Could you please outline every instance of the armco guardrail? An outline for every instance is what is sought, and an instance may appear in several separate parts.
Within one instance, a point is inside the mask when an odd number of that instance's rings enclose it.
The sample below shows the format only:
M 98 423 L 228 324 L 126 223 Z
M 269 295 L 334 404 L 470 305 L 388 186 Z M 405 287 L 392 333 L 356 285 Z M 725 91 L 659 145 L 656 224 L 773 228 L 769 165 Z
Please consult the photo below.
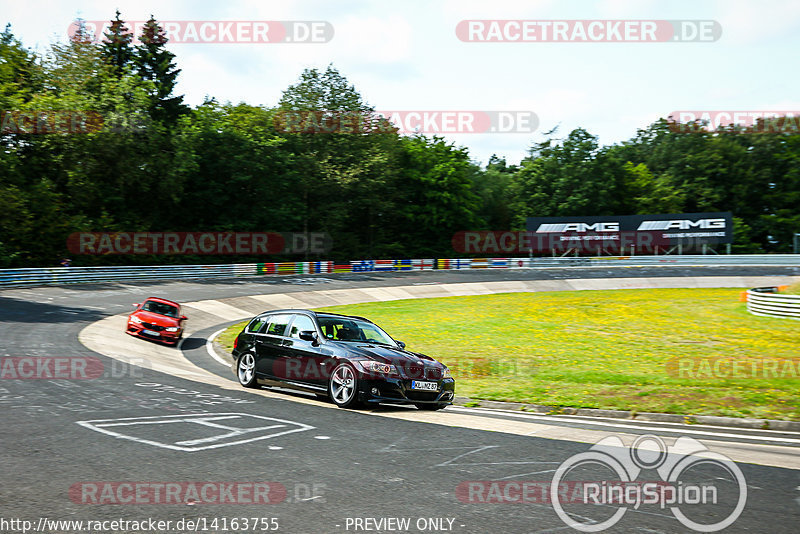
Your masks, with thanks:
M 747 308 L 749 312 L 755 315 L 796 319 L 800 321 L 800 295 L 794 295 L 782 294 L 771 291 L 764 291 L 765 288 L 755 288 L 747 291 Z
M 146 266 L 68 267 L 13 269 L 0 270 L 0 287 L 14 287 L 40 285 L 57 285 L 73 283 L 112 282 L 152 280 L 229 278 L 243 276 L 361 272 L 394 272 L 442 269 L 454 270 L 469 269 L 522 269 L 564 267 L 620 267 L 654 265 L 669 266 L 785 266 L 800 267 L 800 255 L 693 255 L 586 257 L 555 257 L 420 259 L 358 260 L 340 264 L 329 261 L 231 264 L 225 265 L 170 265 Z
M 230 264 L 224 265 L 130 266 L 76 267 L 6 269 L 0 270 L 0 287 L 13 287 L 39 285 L 58 285 L 76 283 L 181 279 L 201 279 L 224 278 L 256 274 L 256 264 Z

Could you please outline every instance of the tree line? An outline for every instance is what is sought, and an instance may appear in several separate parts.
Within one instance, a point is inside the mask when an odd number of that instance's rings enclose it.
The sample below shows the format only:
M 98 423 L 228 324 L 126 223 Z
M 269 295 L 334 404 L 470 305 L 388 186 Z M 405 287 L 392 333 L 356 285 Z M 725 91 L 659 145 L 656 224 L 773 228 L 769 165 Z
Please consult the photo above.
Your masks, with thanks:
M 104 255 L 72 257 L 74 265 L 185 263 L 457 256 L 450 239 L 459 230 L 524 230 L 526 217 L 611 215 L 729 211 L 735 215 L 735 252 L 791 252 L 793 234 L 800 231 L 800 134 L 795 130 L 764 133 L 748 128 L 678 131 L 664 118 L 638 131 L 629 141 L 602 147 L 595 136 L 580 127 L 560 138 L 556 130 L 534 145 L 518 166 L 494 155 L 484 167 L 472 161 L 468 151 L 437 136 L 401 135 L 379 115 L 336 68 L 305 69 L 274 106 L 222 103 L 211 97 L 196 107 L 187 106 L 175 91 L 179 70 L 162 27 L 151 17 L 136 42 L 118 13 L 99 43 L 79 29 L 66 43 L 54 43 L 44 55 L 29 50 L 7 27 L 0 37 L 0 145 L 0 267 L 55 265 L 69 253 L 66 239 L 76 232 L 166 232 L 228 231 L 323 232 L 331 236 L 333 247 L 324 257 L 275 255 L 269 257 Z M 377 127 L 345 133 L 310 134 L 282 127 L 287 113 L 309 112 L 318 118 L 355 114 Z

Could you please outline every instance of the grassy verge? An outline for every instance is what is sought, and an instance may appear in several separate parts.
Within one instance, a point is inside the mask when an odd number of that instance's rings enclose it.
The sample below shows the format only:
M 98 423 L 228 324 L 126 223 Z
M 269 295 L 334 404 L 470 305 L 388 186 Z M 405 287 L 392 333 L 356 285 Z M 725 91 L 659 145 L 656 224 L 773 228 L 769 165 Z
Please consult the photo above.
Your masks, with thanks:
M 800 283 L 794 283 L 796 284 L 789 285 L 784 292 L 784 293 L 794 295 L 800 295 Z
M 795 321 L 751 316 L 739 300 L 739 289 L 660 289 L 640 290 L 522 293 L 383 302 L 323 308 L 328 311 L 366 316 L 380 325 L 396 338 L 405 341 L 410 349 L 432 355 L 452 368 L 457 379 L 457 394 L 473 398 L 561 406 L 800 420 L 800 368 L 800 332 Z M 221 336 L 220 342 L 230 344 L 243 325 L 237 325 Z
M 235 339 L 242 330 L 249 322 L 249 319 L 235 324 L 226 329 L 215 338 L 215 342 L 219 343 L 224 348 L 226 352 L 230 353 L 233 349 L 233 344 Z

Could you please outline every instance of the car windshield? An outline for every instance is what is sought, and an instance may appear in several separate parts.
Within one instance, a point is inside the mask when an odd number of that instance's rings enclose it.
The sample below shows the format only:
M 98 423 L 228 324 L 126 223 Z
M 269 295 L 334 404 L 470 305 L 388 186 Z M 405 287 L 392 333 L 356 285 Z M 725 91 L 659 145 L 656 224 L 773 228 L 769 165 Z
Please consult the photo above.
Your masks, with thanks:
M 395 341 L 375 324 L 365 321 L 342 317 L 324 317 L 318 317 L 324 338 L 338 341 L 361 342 L 381 344 L 396 347 L 398 346 Z
M 153 301 L 146 301 L 142 308 L 142 310 L 162 315 L 173 318 L 178 318 L 178 309 L 174 306 L 167 304 L 159 302 Z

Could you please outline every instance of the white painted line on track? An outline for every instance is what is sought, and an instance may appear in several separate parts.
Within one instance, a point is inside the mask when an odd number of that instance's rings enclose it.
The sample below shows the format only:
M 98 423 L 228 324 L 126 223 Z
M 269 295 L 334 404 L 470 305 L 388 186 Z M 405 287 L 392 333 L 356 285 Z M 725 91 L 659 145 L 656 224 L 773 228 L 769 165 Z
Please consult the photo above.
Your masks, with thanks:
M 311 425 L 269 417 L 243 413 L 199 413 L 195 414 L 174 415 L 80 421 L 75 422 L 85 428 L 118 438 L 178 451 L 191 452 L 243 444 L 315 429 Z M 142 435 L 142 428 L 154 425 L 172 425 L 176 428 L 172 432 L 179 435 L 183 432 L 192 436 L 191 439 L 170 440 L 168 431 L 157 440 L 152 438 L 146 433 Z M 187 431 L 186 425 L 194 424 L 224 430 L 218 434 L 197 439 L 195 431 Z M 254 419 L 264 423 L 260 427 L 215 425 L 213 421 L 233 419 L 243 421 Z M 109 430 L 109 427 L 127 427 L 127 430 Z
M 766 441 L 780 443 L 791 443 L 800 444 L 800 439 L 772 437 L 768 436 L 755 436 L 744 434 L 716 432 L 711 432 L 685 428 L 674 430 L 683 434 L 703 435 L 710 438 L 721 437 Z M 539 421 L 566 422 L 598 426 L 609 426 L 609 423 L 604 421 L 594 421 L 584 420 L 578 421 L 549 416 L 539 416 L 531 414 L 520 414 L 509 412 L 502 412 L 502 415 L 518 418 L 527 419 L 531 419 Z M 447 408 L 447 411 L 492 416 L 492 413 L 483 410 L 452 406 Z M 654 430 L 653 426 L 644 426 L 621 423 L 617 423 L 617 426 L 637 430 Z
M 206 342 L 206 347 L 207 351 L 212 358 L 221 364 L 226 367 L 230 367 L 230 363 L 225 361 L 218 355 L 214 349 L 213 344 L 214 339 L 226 329 L 220 329 L 209 336 Z
M 529 417 L 544 418 L 554 421 L 571 422 L 579 424 L 587 420 L 593 421 L 595 425 L 599 421 L 604 421 L 611 425 L 615 425 L 620 426 L 634 423 L 640 425 L 648 425 L 656 427 L 673 427 L 682 429 L 688 427 L 687 423 L 663 421 L 639 420 L 583 415 L 570 416 L 568 415 L 550 415 L 539 413 L 522 413 L 516 410 L 497 408 L 476 408 L 476 409 L 489 414 L 499 414 L 524 415 Z M 742 431 L 752 431 L 762 433 L 769 433 L 782 435 L 791 434 L 799 434 L 794 431 L 748 428 L 743 428 Z M 717 429 L 729 431 L 737 427 L 714 425 L 701 423 L 697 423 L 696 426 L 706 429 Z M 448 410 L 467 408 L 468 407 L 453 405 Z

